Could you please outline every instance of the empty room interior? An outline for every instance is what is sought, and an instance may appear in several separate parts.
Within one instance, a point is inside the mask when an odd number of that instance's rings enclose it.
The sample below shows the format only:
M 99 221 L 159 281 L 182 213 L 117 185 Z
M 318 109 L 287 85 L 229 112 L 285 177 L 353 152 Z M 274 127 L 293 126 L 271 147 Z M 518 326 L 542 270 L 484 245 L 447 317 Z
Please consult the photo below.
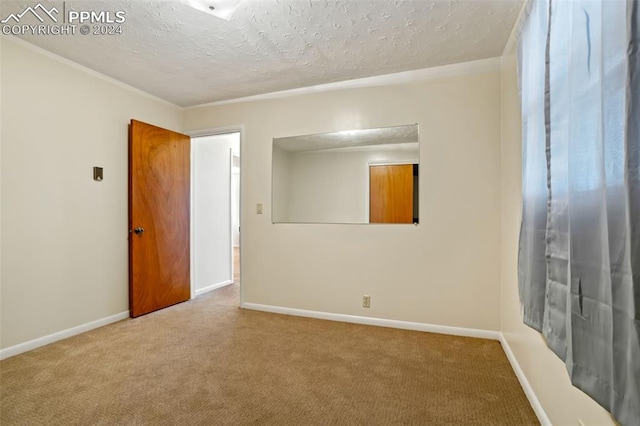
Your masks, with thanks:
M 637 65 L 640 19 L 636 1 L 613 0 L 619 12 L 606 14 L 600 1 L 513 0 L 327 1 L 265 0 L 41 1 L 3 1 L 1 5 L 0 294 L 0 424 L 519 424 L 588 425 L 640 424 L 638 313 L 623 351 L 615 339 L 614 365 L 623 357 L 629 370 L 615 375 L 616 400 L 590 388 L 547 332 L 558 312 L 544 313 L 544 327 L 532 326 L 522 282 L 526 252 L 526 175 L 523 143 L 541 135 L 542 176 L 556 170 L 554 160 L 545 161 L 545 116 L 548 142 L 556 140 L 558 111 L 569 110 L 572 98 L 544 115 L 544 83 L 562 78 L 558 50 L 564 13 L 577 29 L 588 18 L 590 79 L 601 69 L 606 93 L 612 93 L 606 70 L 625 72 Z M 564 298 L 574 325 L 601 307 L 592 300 L 588 276 L 574 274 Z M 634 34 L 636 44 L 620 67 L 608 67 L 614 27 Z M 631 267 L 638 266 L 638 211 L 627 208 L 630 242 Z M 627 297 L 625 316 L 640 302 L 638 273 L 632 272 Z M 588 362 L 577 356 L 582 332 L 567 343 L 576 363 Z M 538 103 L 526 97 L 533 81 L 542 82 Z M 547 278 L 553 271 L 554 253 L 547 246 Z M 605 25 L 605 20 L 619 18 L 634 25 Z M 619 122 L 609 106 L 601 119 Z M 636 208 L 638 190 L 625 198 Z M 538 105 L 543 113 L 526 115 Z

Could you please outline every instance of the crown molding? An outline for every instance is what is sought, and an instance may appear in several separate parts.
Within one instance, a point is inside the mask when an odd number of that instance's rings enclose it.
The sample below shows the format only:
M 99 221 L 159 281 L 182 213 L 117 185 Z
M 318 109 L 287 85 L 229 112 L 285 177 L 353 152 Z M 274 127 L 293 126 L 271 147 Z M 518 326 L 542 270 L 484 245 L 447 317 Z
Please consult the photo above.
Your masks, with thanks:
M 163 99 L 137 88 L 127 84 L 73 61 L 51 52 L 12 35 L 3 35 L 2 37 L 3 41 L 9 41 L 14 43 L 27 49 L 40 54 L 70 67 L 78 70 L 104 81 L 139 95 L 178 109 L 183 111 L 183 107 L 182 107 Z
M 324 84 L 274 92 L 251 96 L 182 107 L 94 70 L 78 63 L 46 50 L 14 36 L 2 36 L 2 38 L 59 62 L 134 93 L 181 110 L 193 109 L 239 103 L 291 97 L 295 96 L 333 91 L 384 86 L 407 84 L 416 82 L 478 73 L 500 71 L 501 57 L 495 57 L 472 61 L 445 65 L 409 71 Z M 513 42 L 515 31 L 515 25 L 511 36 L 505 47 L 505 51 Z
M 406 84 L 421 81 L 478 73 L 499 71 L 501 62 L 500 57 L 495 57 L 469 62 L 459 63 L 390 74 L 306 87 L 239 98 L 208 103 L 185 107 L 185 109 L 192 109 L 255 101 L 283 98 L 302 95 L 342 90 L 393 85 Z
M 531 0 L 525 0 L 523 3 L 517 18 L 513 26 L 510 34 L 504 47 L 502 54 L 503 57 L 514 53 L 517 45 L 517 40 L 520 32 L 520 28 L 522 24 L 524 17 L 527 15 L 531 5 Z

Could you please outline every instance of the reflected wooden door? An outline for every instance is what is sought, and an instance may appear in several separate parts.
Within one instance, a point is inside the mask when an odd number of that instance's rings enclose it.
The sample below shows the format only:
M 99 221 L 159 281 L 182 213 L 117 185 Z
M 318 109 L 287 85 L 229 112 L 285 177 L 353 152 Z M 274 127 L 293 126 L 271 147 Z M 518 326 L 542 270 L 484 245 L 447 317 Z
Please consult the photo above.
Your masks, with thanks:
M 185 135 L 133 120 L 130 125 L 129 152 L 129 294 L 131 317 L 136 317 L 190 299 L 190 138 Z
M 370 196 L 369 219 L 370 223 L 413 223 L 413 203 L 414 193 L 413 189 L 414 175 L 414 167 L 411 163 L 404 165 L 392 165 L 370 166 Z

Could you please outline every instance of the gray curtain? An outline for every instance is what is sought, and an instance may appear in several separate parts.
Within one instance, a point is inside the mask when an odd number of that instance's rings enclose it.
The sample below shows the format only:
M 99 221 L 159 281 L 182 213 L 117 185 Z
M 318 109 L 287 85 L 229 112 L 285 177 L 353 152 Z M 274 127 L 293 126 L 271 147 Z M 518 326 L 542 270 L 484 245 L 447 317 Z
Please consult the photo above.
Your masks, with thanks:
M 530 4 L 519 36 L 519 71 L 523 117 L 523 212 L 519 251 L 519 286 L 524 322 L 542 333 L 551 349 L 564 360 L 573 384 L 583 390 L 625 425 L 640 425 L 640 7 L 637 0 L 575 0 L 571 1 L 533 0 Z

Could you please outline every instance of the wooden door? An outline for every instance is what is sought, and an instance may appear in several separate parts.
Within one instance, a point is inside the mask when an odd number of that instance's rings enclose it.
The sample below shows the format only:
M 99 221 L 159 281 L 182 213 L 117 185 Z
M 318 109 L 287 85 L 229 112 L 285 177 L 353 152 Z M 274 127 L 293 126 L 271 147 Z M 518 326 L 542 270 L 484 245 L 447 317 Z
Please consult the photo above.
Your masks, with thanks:
M 185 135 L 133 120 L 130 125 L 129 152 L 129 283 L 130 316 L 135 317 L 190 299 L 190 138 Z
M 413 223 L 414 215 L 413 203 L 414 193 L 413 189 L 414 175 L 414 167 L 411 163 L 406 165 L 396 165 L 370 166 L 370 207 L 369 211 L 370 219 L 370 223 Z

